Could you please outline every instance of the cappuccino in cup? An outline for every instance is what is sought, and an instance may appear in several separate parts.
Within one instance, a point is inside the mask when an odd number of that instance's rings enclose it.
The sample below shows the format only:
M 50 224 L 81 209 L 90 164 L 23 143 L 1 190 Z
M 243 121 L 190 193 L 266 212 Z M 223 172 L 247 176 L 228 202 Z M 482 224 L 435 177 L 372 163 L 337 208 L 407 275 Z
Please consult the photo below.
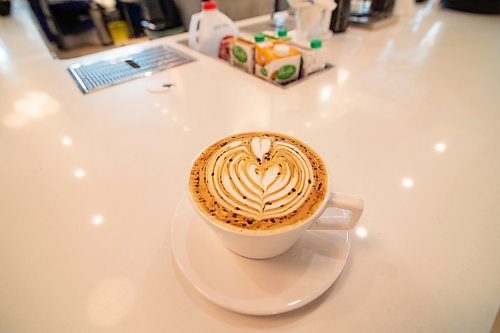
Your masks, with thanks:
M 307 229 L 325 230 L 348 230 L 353 228 L 359 219 L 363 210 L 363 200 L 354 196 L 332 192 L 327 170 L 323 161 L 313 149 L 299 140 L 286 135 L 269 132 L 253 132 L 235 135 L 219 140 L 202 151 L 194 161 L 189 176 L 189 189 L 192 201 L 196 210 L 228 249 L 244 257 L 259 259 L 274 257 L 284 252 L 294 245 Z M 327 207 L 340 208 L 350 212 L 340 221 L 335 217 L 321 216 Z
M 299 223 L 308 219 L 318 210 L 327 195 L 328 179 L 325 165 L 317 153 L 303 142 L 289 136 L 267 132 L 255 132 L 236 135 L 220 140 L 207 148 L 196 159 L 190 172 L 189 187 L 196 206 L 201 213 L 214 222 L 234 228 L 250 230 L 275 230 Z

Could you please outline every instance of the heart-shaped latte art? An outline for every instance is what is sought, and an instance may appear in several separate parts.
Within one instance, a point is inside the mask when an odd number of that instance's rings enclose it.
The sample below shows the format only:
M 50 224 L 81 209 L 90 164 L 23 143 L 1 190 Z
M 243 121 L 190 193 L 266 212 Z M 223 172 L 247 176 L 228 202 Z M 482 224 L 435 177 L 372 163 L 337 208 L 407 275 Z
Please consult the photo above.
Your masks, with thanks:
M 270 217 L 278 217 L 286 215 L 292 212 L 302 205 L 312 189 L 313 168 L 310 161 L 298 147 L 288 142 L 279 140 L 273 141 L 265 137 L 253 137 L 250 143 L 238 140 L 223 146 L 213 154 L 207 164 L 205 177 L 207 182 L 208 189 L 216 201 L 230 211 L 236 211 L 243 216 L 260 220 Z

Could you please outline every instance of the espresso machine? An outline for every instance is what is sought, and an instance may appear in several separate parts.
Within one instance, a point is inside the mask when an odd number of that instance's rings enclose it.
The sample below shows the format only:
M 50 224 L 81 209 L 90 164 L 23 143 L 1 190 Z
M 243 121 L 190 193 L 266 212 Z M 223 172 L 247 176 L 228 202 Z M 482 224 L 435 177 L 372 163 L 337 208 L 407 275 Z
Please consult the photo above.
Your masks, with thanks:
M 352 1 L 351 3 L 350 22 L 354 25 L 369 29 L 377 29 L 394 23 L 397 21 L 397 17 L 393 15 L 395 0 L 374 0 L 370 1 Z

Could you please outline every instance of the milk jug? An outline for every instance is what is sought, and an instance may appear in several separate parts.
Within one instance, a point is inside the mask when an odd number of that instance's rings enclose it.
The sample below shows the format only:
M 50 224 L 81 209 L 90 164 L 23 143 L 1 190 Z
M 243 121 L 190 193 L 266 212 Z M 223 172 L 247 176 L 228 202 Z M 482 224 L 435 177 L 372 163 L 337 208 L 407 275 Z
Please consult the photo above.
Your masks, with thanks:
M 218 57 L 221 42 L 228 37 L 235 37 L 239 35 L 239 30 L 231 19 L 217 9 L 217 4 L 213 1 L 209 1 L 202 4 L 203 8 L 202 12 L 193 14 L 191 18 L 189 29 L 189 39 L 188 43 L 190 47 L 199 51 L 200 52 L 213 57 Z

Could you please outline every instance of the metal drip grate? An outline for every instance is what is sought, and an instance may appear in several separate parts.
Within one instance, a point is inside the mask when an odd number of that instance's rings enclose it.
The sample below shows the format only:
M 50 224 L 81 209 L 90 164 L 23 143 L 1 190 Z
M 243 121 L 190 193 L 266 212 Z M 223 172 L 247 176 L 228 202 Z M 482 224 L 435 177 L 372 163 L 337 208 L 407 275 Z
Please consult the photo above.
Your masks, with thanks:
M 153 73 L 194 61 L 195 59 L 176 49 L 166 46 L 159 46 L 153 48 L 147 49 L 140 52 L 128 55 L 125 57 L 99 61 L 88 64 L 74 64 L 69 67 L 68 70 L 81 90 L 86 94 L 94 90 L 99 89 Z

